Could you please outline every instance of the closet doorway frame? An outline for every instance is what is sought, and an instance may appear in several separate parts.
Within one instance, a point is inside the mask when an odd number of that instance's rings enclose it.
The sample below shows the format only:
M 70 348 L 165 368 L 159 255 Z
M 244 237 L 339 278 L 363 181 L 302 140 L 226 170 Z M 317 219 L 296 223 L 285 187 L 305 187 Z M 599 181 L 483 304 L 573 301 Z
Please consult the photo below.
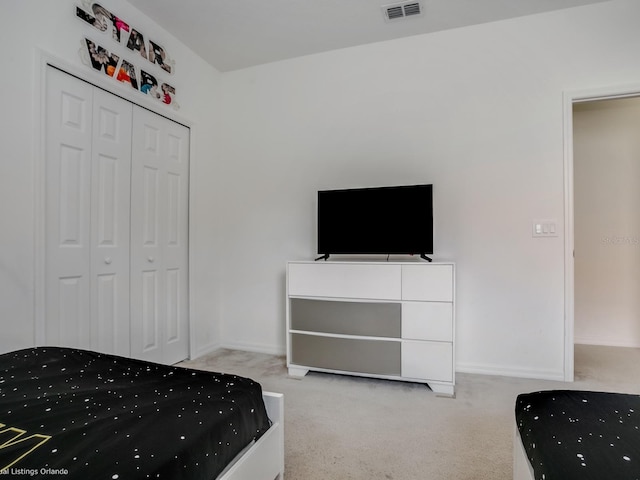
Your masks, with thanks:
M 77 78 L 140 107 L 186 127 L 190 130 L 189 151 L 189 168 L 188 181 L 190 186 L 193 175 L 193 166 L 191 160 L 193 141 L 193 123 L 153 100 L 147 98 L 139 92 L 131 92 L 117 84 L 112 77 L 104 78 L 105 74 L 93 71 L 87 67 L 82 69 L 43 50 L 36 49 L 34 63 L 35 78 L 33 106 L 33 116 L 38 120 L 35 124 L 35 135 L 34 194 L 34 217 L 35 221 L 34 258 L 34 304 L 35 308 L 34 329 L 34 345 L 41 346 L 45 343 L 46 313 L 45 294 L 46 290 L 45 273 L 46 221 L 46 106 L 47 68 L 55 68 L 66 74 Z M 192 200 L 191 188 L 189 188 L 188 201 L 188 277 L 187 294 L 188 300 L 187 311 L 189 334 L 189 347 L 188 358 L 193 359 L 194 352 L 196 352 L 195 331 L 191 314 L 192 298 L 192 225 L 190 219 Z
M 574 217 L 574 167 L 573 108 L 574 104 L 596 101 L 627 98 L 640 96 L 640 83 L 630 85 L 615 85 L 582 90 L 568 91 L 563 92 L 563 111 L 564 127 L 563 131 L 564 209 L 564 229 L 565 233 L 564 256 L 564 301 L 565 305 L 564 326 L 564 381 L 573 383 L 575 371 L 574 353 L 575 329 L 575 265 L 574 250 L 575 246 Z

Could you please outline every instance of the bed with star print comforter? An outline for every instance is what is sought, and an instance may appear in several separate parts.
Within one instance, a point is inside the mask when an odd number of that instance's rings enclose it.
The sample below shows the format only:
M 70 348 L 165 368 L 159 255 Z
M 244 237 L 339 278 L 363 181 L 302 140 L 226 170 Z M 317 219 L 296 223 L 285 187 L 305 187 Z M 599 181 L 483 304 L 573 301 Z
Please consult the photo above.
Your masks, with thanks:
M 522 394 L 517 397 L 515 410 L 517 427 L 525 453 L 533 470 L 535 480 L 582 480 L 597 479 L 640 480 L 640 396 L 631 394 L 562 390 L 552 390 Z
M 213 480 L 238 453 L 268 430 L 270 423 L 263 401 L 261 386 L 253 380 L 228 374 L 190 370 L 77 349 L 40 347 L 0 355 L 0 476 L 94 480 L 132 480 L 152 478 L 175 480 Z

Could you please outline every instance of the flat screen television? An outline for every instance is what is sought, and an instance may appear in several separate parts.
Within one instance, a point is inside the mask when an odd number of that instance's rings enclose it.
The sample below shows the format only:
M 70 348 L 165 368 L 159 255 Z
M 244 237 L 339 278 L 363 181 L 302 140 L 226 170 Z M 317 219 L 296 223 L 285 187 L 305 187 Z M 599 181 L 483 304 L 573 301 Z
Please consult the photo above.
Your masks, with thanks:
M 412 185 L 318 191 L 317 204 L 317 247 L 320 258 L 328 259 L 331 254 L 404 254 L 419 255 L 423 258 L 430 261 L 426 254 L 433 254 L 433 189 L 431 183 L 422 185 Z

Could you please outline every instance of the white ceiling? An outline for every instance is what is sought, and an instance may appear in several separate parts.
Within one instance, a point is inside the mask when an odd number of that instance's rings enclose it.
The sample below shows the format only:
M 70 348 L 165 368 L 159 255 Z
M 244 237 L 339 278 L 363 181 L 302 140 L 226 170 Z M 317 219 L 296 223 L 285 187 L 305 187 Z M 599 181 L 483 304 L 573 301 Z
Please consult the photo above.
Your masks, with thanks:
M 381 6 L 398 3 L 393 0 L 127 0 L 133 5 L 168 31 L 221 72 L 337 49 L 494 21 L 601 2 L 610 0 L 420 0 L 423 15 L 386 22 Z

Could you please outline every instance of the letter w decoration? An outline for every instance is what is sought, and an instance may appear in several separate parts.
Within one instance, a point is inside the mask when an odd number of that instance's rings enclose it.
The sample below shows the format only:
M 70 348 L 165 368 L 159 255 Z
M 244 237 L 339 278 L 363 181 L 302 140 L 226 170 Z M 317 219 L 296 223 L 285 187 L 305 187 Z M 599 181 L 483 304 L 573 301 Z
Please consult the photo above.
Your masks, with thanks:
M 7 426 L 0 423 L 0 471 L 8 469 L 24 458 L 53 437 L 41 434 L 33 434 L 26 436 L 27 431 L 13 427 L 3 428 Z

